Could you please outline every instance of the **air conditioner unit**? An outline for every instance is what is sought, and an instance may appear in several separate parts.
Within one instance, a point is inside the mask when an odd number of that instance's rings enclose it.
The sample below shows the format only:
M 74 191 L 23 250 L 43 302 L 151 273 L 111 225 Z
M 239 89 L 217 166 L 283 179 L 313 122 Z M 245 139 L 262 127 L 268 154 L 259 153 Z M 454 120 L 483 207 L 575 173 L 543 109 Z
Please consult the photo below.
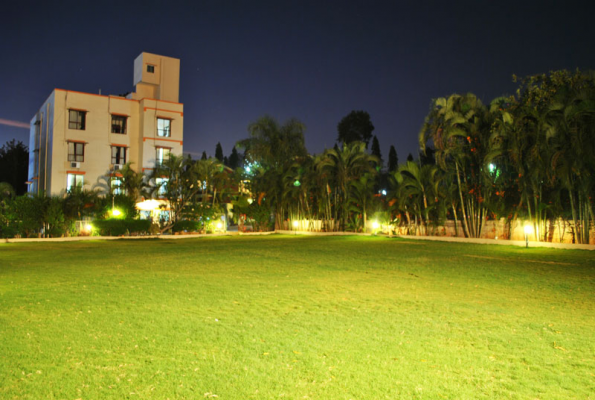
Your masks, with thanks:
M 122 164 L 114 164 L 113 170 L 115 171 L 120 170 L 124 167 L 123 166 Z
M 71 168 L 79 168 L 81 167 L 81 163 L 79 162 L 71 162 L 71 165 L 70 163 Z

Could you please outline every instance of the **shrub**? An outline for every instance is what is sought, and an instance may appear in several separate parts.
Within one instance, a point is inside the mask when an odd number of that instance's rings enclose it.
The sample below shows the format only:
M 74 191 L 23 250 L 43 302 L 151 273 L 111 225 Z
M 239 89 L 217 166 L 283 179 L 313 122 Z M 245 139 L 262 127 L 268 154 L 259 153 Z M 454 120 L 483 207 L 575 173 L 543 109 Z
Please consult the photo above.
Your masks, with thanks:
M 139 234 L 148 233 L 151 228 L 151 220 L 129 219 L 119 219 L 111 218 L 113 219 L 95 220 L 93 223 L 95 230 L 102 236 L 119 236 L 131 234 Z
M 176 222 L 172 228 L 173 233 L 178 232 L 186 231 L 191 232 L 196 232 L 200 230 L 201 225 L 198 221 L 184 220 L 180 220 Z

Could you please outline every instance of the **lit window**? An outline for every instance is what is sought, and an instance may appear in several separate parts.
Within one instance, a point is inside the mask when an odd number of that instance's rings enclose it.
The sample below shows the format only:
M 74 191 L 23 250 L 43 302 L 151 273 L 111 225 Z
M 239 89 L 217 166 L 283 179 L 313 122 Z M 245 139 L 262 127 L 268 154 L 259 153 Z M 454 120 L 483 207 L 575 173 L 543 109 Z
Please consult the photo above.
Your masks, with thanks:
M 124 116 L 112 115 L 111 133 L 122 134 L 126 134 L 127 117 Z
M 171 135 L 171 120 L 162 118 L 157 118 L 157 135 L 161 137 L 170 137 Z
M 157 149 L 156 147 L 156 162 L 157 166 L 163 165 L 164 161 L 168 159 L 170 155 L 170 150 L 171 149 L 167 148 L 158 147 Z
M 150 73 L 154 73 L 155 67 L 154 65 L 147 65 L 147 72 Z
M 82 189 L 84 175 L 74 174 L 67 174 L 67 191 L 70 191 L 77 187 L 81 187 Z
M 126 162 L 126 147 L 114 146 L 111 147 L 112 150 L 111 155 L 111 163 L 114 164 L 125 164 Z
M 85 130 L 86 113 L 85 111 L 73 110 L 69 110 L 69 129 Z
M 118 177 L 112 177 L 111 182 L 112 193 L 115 195 L 123 194 L 122 179 Z
M 164 196 L 166 193 L 166 187 L 168 182 L 168 178 L 156 178 L 155 181 L 156 185 L 159 189 L 158 190 L 158 195 L 160 196 Z
M 83 162 L 84 160 L 84 143 L 70 142 L 68 142 L 68 161 Z

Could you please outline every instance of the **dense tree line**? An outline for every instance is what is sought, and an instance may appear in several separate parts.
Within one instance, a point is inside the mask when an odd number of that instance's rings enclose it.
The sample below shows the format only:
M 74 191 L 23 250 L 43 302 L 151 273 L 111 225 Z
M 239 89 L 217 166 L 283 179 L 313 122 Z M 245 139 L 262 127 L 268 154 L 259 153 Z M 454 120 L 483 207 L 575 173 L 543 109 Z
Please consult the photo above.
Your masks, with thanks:
M 595 77 L 592 73 L 557 71 L 518 80 L 518 91 L 512 96 L 496 98 L 486 105 L 473 94 L 456 94 L 433 100 L 419 134 L 420 153 L 416 161 L 411 154 L 400 165 L 395 147 L 391 146 L 385 166 L 370 117 L 365 111 L 353 111 L 338 123 L 337 145 L 317 155 L 308 154 L 304 141 L 304 124 L 294 119 L 281 123 L 266 115 L 249 125 L 247 138 L 236 143 L 242 155 L 234 147 L 229 157 L 224 157 L 221 145 L 217 145 L 215 159 L 204 155 L 199 161 L 173 155 L 149 176 L 134 172 L 128 164 L 122 172 L 121 195 L 132 204 L 140 198 L 161 197 L 170 202 L 170 218 L 160 228 L 167 231 L 183 221 L 206 221 L 224 213 L 223 204 L 232 202 L 236 218 L 244 218 L 256 229 L 289 228 L 294 221 L 299 221 L 299 229 L 363 231 L 369 219 L 406 228 L 411 233 L 432 234 L 434 228 L 450 219 L 465 237 L 480 237 L 488 220 L 505 220 L 509 230 L 518 219 L 530 220 L 539 240 L 552 241 L 552 224 L 561 221 L 569 222 L 575 242 L 588 244 L 591 227 L 595 224 L 593 205 L 595 182 Z M 57 200 L 45 200 L 44 207 L 27 204 L 34 201 L 42 202 L 42 196 L 18 199 L 6 185 L 1 191 L 4 227 L 12 217 L 24 222 L 28 219 L 14 214 L 19 207 L 47 213 L 38 219 L 51 231 L 60 207 Z M 61 205 L 65 220 L 83 215 L 97 209 L 90 201 L 76 199 L 88 192 L 81 190 L 61 196 L 76 205 Z M 106 180 L 104 199 L 116 196 Z

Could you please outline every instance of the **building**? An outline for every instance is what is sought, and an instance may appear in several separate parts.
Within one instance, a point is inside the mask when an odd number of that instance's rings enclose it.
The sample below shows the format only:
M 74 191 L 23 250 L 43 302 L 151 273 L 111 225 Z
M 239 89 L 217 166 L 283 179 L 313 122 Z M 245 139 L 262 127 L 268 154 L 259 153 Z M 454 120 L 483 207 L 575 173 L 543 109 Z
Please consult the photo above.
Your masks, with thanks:
M 112 177 L 112 185 L 118 185 L 118 171 L 126 162 L 132 162 L 132 169 L 147 171 L 168 157 L 169 153 L 179 155 L 183 154 L 183 104 L 179 103 L 179 83 L 180 61 L 177 59 L 143 52 L 134 61 L 134 78 L 135 92 L 120 96 L 85 93 L 55 88 L 31 121 L 29 167 L 29 193 L 61 194 L 79 184 L 91 189 L 106 176 Z

